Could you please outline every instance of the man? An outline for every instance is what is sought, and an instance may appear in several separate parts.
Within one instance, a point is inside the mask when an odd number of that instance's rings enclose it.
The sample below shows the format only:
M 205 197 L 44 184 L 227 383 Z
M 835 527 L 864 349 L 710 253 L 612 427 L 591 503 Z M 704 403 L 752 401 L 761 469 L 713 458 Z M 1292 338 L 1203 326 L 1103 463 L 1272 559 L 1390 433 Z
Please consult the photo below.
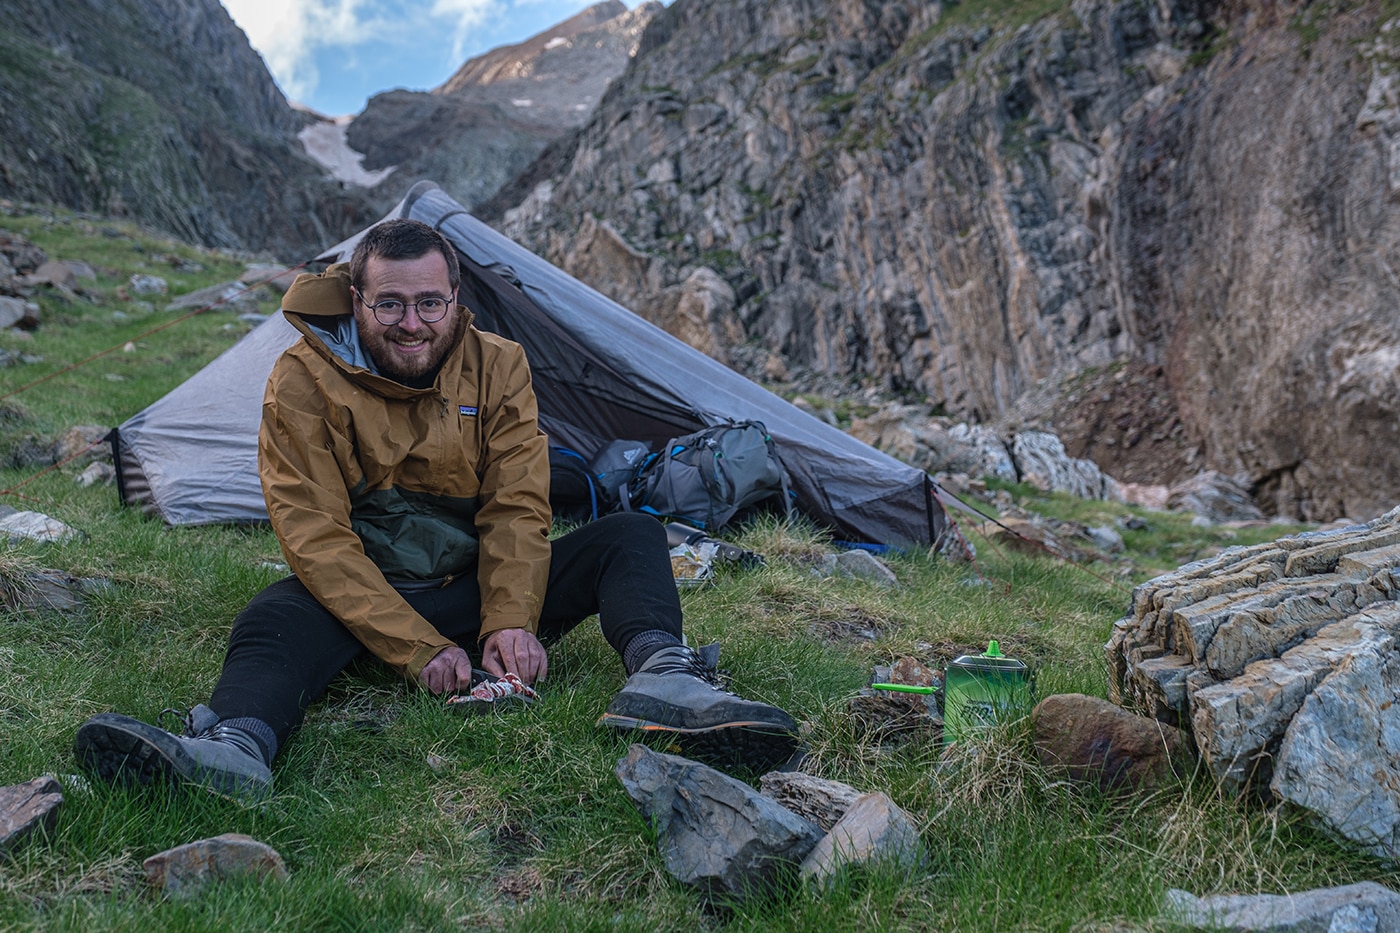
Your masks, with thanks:
M 551 542 L 546 438 L 538 429 L 536 401 L 522 347 L 472 326 L 472 314 L 456 302 L 460 274 L 455 250 L 436 230 L 413 220 L 392 220 L 368 230 L 346 265 L 298 278 L 284 299 L 284 312 L 304 337 L 278 360 L 267 383 L 259 439 L 260 476 L 273 529 L 294 575 L 261 591 L 235 619 L 221 676 L 208 704 L 191 711 L 183 737 L 116 713 L 99 714 L 79 727 L 74 752 L 86 768 L 103 779 L 188 780 L 236 797 L 257 798 L 272 792 L 270 763 L 312 702 L 353 659 L 371 653 L 436 695 L 462 694 L 475 685 L 468 647 L 478 647 L 485 672 L 530 686 L 549 671 L 545 646 L 594 613 L 629 677 L 600 720 L 603 725 L 668 732 L 692 754 L 764 767 L 778 764 L 795 750 L 796 723 L 782 710 L 719 689 L 712 662 L 685 645 L 663 525 L 646 515 L 609 515 Z

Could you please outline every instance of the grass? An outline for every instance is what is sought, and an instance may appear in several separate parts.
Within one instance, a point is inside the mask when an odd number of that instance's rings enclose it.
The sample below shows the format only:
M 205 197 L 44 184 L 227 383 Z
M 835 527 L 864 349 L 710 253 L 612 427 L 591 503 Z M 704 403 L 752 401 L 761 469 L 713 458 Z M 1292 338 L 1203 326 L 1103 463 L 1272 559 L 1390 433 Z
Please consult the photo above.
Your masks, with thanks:
M 612 772 L 628 741 L 593 724 L 621 680 L 620 664 L 588 624 L 554 647 L 542 704 L 512 717 L 462 719 L 371 662 L 337 680 L 275 763 L 277 795 L 263 807 L 245 807 L 186 790 L 141 791 L 75 782 L 71 740 L 84 717 L 110 708 L 154 721 L 163 709 L 205 701 L 217 677 L 230 622 L 245 602 L 280 574 L 277 544 L 266 528 L 168 528 L 118 504 L 111 487 L 80 488 L 68 470 L 51 471 L 9 493 L 37 470 L 0 472 L 10 505 L 44 511 L 85 532 L 79 541 L 0 550 L 0 578 L 14 579 L 41 565 L 112 582 L 77 614 L 4 612 L 0 624 L 0 786 L 56 773 L 66 786 L 54 830 L 26 841 L 0 862 L 0 930 L 656 930 L 775 931 L 1168 929 L 1156 916 L 1160 896 L 1172 886 L 1198 893 L 1278 893 L 1364 880 L 1400 884 L 1396 871 L 1312 831 L 1297 815 L 1219 796 L 1204 775 L 1188 775 L 1148 797 L 1111 798 L 1059 782 L 1037 765 L 1023 732 L 1014 727 L 946 758 L 936 740 L 883 736 L 849 707 L 875 666 L 909 654 L 939 667 L 993 638 L 1036 670 L 1038 691 L 1105 694 L 1104 644 L 1135 583 L 1226 545 L 1262 540 L 1292 528 L 1196 528 L 1185 518 L 995 484 L 1024 509 L 1092 525 L 1139 517 L 1147 527 L 1125 531 L 1127 560 L 1081 568 L 980 546 L 972 567 L 911 552 L 886 556 L 901 588 L 812 575 L 828 542 L 812 528 L 758 522 L 736 540 L 769 558 L 758 572 L 723 571 L 712 587 L 683 591 L 689 634 L 698 643 L 719 639 L 737 691 L 787 707 L 807 726 L 808 772 L 890 795 L 919 826 L 928 858 L 915 872 L 882 865 L 750 904 L 710 908 L 668 876 L 653 834 Z M 1 444 L 55 436 L 73 423 L 116 424 L 169 389 L 242 334 L 229 315 L 210 311 L 147 338 L 141 334 L 171 316 L 118 295 L 132 271 L 160 272 L 181 292 L 231 278 L 242 266 L 235 260 L 87 218 L 0 216 L 0 227 L 22 231 L 54 256 L 85 259 L 102 268 L 91 302 L 41 297 L 45 322 L 31 340 L 0 339 L 45 361 L 0 370 L 0 395 L 107 347 L 134 340 L 145 349 L 99 360 L 11 398 Z M 287 883 L 226 882 L 194 900 L 165 900 L 147 891 L 141 861 L 172 846 L 228 832 L 247 833 L 279 850 L 291 874 Z

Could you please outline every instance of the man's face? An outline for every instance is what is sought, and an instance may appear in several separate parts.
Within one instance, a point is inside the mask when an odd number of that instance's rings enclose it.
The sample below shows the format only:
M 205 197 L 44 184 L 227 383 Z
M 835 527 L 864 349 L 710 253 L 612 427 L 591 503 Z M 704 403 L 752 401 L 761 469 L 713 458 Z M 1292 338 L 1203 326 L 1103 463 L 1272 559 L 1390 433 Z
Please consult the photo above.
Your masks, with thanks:
M 433 251 L 417 258 L 393 260 L 374 256 L 366 262 L 364 277 L 354 308 L 362 344 L 381 372 L 396 381 L 409 382 L 434 372 L 454 345 L 465 324 L 465 319 L 456 306 L 456 297 L 451 288 L 446 261 L 440 253 Z M 445 318 L 432 323 L 424 322 L 413 303 L 434 298 L 447 300 L 449 309 Z M 402 319 L 392 325 L 381 324 L 370 306 L 389 300 L 405 303 Z

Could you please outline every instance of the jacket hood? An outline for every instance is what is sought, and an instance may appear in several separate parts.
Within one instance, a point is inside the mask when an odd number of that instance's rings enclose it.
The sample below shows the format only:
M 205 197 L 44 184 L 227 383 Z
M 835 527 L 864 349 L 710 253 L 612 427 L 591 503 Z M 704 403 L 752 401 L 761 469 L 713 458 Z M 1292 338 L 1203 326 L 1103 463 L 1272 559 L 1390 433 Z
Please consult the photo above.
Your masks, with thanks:
M 362 379 L 379 393 L 394 396 L 423 393 L 430 390 L 410 388 L 380 374 L 376 365 L 366 352 L 359 338 L 357 321 L 354 315 L 349 263 L 335 263 L 319 274 L 304 273 L 298 276 L 282 299 L 283 316 L 300 332 L 317 352 L 339 366 L 348 377 L 358 381 Z M 458 354 L 461 343 L 460 338 L 443 362 L 446 367 Z M 472 326 L 473 316 L 469 310 L 459 305 L 468 327 Z

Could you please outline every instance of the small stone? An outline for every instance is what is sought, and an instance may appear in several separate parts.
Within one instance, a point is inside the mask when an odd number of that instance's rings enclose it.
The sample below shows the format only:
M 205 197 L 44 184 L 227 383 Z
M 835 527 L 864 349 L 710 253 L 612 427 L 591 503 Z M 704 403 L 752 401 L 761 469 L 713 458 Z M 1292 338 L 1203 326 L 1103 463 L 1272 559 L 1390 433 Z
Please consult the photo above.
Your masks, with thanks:
M 1071 780 L 1098 784 L 1104 790 L 1151 789 L 1191 761 L 1191 742 L 1182 730 L 1129 712 L 1105 700 L 1078 694 L 1065 694 L 1046 697 L 1032 710 L 1033 736 L 1039 759 L 1047 768 L 1063 770 Z
M 57 441 L 54 454 L 56 461 L 62 463 L 75 462 L 79 465 L 102 459 L 110 459 L 111 453 L 107 439 L 111 428 L 94 425 L 77 425 L 68 429 Z
M 168 283 L 161 277 L 138 273 L 131 276 L 128 283 L 130 292 L 137 295 L 165 295 L 168 291 Z
M 229 282 L 211 286 L 178 296 L 168 304 L 167 310 L 174 310 L 208 308 L 212 310 L 231 310 L 239 312 L 254 311 L 258 306 L 258 290 L 251 289 L 239 282 Z
M 1087 535 L 1096 547 L 1109 554 L 1121 553 L 1125 548 L 1125 543 L 1121 535 L 1114 528 L 1107 526 L 1100 526 L 1087 528 Z
M 1179 889 L 1170 889 L 1164 897 L 1161 913 L 1171 924 L 1190 929 L 1302 933 L 1307 930 L 1322 933 L 1378 933 L 1400 929 L 1400 894 L 1375 882 L 1362 882 L 1357 884 L 1278 895 L 1222 895 L 1198 897 Z
M 251 289 L 260 286 L 266 286 L 273 289 L 279 293 L 285 293 L 301 272 L 274 264 L 253 264 L 247 266 L 245 270 L 239 277 L 238 281 Z
M 6 296 L 0 296 L 0 328 L 25 327 L 31 328 L 38 325 L 38 306 L 18 298 Z
M 26 540 L 42 543 L 63 541 L 79 534 L 76 530 L 41 513 L 30 511 L 21 511 L 0 519 L 0 534 L 8 537 L 11 542 Z
M 869 580 L 883 587 L 892 588 L 898 586 L 898 580 L 894 573 L 881 561 L 867 551 L 855 549 L 842 552 L 836 557 L 835 566 L 838 573 L 848 577 Z
M 0 787 L 0 852 L 8 851 L 36 830 L 51 832 L 57 817 L 57 809 L 63 803 L 62 789 L 57 780 L 49 774 L 22 784 Z
M 805 858 L 800 868 L 801 877 L 820 882 L 829 879 L 847 866 L 877 862 L 890 862 L 912 870 L 918 867 L 924 859 L 924 852 L 918 831 L 909 817 L 885 794 L 877 792 L 860 796 L 843 817 Z
M 76 286 L 76 275 L 74 270 L 67 262 L 60 260 L 48 260 L 38 267 L 28 278 L 26 284 L 31 286 L 45 284 L 65 287 L 71 289 Z
M 116 472 L 113 464 L 102 462 L 94 462 L 89 464 L 77 478 L 77 482 L 79 486 L 86 488 L 96 485 L 111 485 L 115 482 Z
M 231 878 L 252 875 L 260 879 L 285 879 L 288 875 L 283 859 L 275 849 L 247 835 L 235 833 L 228 833 L 213 838 L 195 841 L 151 856 L 143 864 L 150 887 L 168 896 L 191 896 L 212 883 Z
M 774 771 L 763 775 L 760 780 L 760 791 L 786 808 L 820 826 L 824 831 L 829 832 L 861 797 L 861 792 L 844 783 L 820 778 L 801 772 Z

